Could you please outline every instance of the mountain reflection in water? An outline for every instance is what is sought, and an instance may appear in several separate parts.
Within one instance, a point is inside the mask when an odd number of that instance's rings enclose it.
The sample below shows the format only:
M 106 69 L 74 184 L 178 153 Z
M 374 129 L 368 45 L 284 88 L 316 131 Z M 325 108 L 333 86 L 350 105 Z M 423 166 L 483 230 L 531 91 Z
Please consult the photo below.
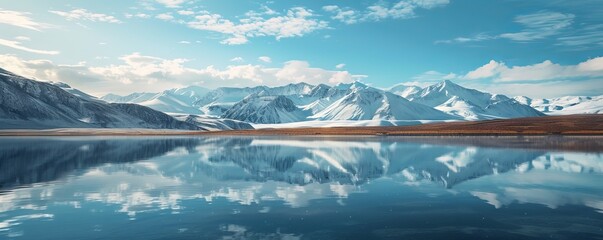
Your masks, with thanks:
M 456 237 L 468 239 L 499 238 L 532 239 L 552 236 L 561 239 L 603 238 L 603 158 L 597 148 L 585 152 L 548 149 L 544 138 L 527 139 L 530 149 L 514 148 L 525 138 L 397 138 L 217 137 L 208 138 L 192 137 L 123 137 L 115 138 L 66 137 L 62 138 L 0 138 L 0 236 L 28 239 L 56 238 L 67 239 L 95 238 L 100 239 L 203 239 L 304 239 L 435 238 Z M 580 141 L 583 145 L 598 146 L 600 138 L 554 139 L 555 144 Z

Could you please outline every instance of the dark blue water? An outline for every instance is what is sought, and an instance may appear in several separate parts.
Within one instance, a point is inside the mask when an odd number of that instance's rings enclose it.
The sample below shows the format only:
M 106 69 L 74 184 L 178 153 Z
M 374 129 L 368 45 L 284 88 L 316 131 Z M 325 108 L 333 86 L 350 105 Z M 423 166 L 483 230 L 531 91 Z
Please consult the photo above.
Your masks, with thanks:
M 0 138 L 0 239 L 603 239 L 603 158 L 600 149 L 579 147 L 601 143 L 599 138 L 576 141 L 570 138 L 551 141 L 541 138 L 346 138 L 132 138 Z

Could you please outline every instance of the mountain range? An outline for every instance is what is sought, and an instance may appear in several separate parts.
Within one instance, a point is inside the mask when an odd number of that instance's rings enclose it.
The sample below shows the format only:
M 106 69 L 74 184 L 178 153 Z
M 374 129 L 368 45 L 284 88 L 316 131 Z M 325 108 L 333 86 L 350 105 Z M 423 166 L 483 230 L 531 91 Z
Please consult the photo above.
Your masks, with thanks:
M 566 97 L 550 99 L 533 99 L 525 96 L 513 97 L 483 92 L 463 87 L 448 80 L 423 88 L 416 86 L 397 85 L 388 89 L 380 89 L 368 86 L 360 82 L 345 83 L 329 86 L 324 84 L 314 85 L 299 83 L 276 87 L 259 86 L 238 88 L 232 87 L 223 87 L 212 90 L 199 86 L 170 89 L 157 93 L 140 92 L 122 96 L 110 94 L 98 98 L 60 82 L 45 82 L 29 79 L 0 69 L 0 85 L 2 93 L 0 97 L 0 128 L 28 128 L 32 129 L 49 128 L 150 128 L 212 130 L 252 129 L 259 126 L 293 126 L 282 123 L 331 123 L 336 125 L 349 126 L 364 122 L 368 125 L 403 125 L 434 121 L 477 120 L 588 113 L 601 113 L 603 108 L 603 96 Z
M 515 100 L 523 104 L 528 105 L 537 110 L 549 115 L 558 115 L 581 114 L 598 114 L 603 113 L 603 95 L 599 96 L 567 96 L 558 98 L 542 99 L 534 99 L 524 96 L 514 97 Z
M 165 112 L 183 114 L 198 114 L 243 121 L 255 124 L 274 124 L 304 122 L 337 122 L 344 125 L 360 121 L 367 121 L 380 126 L 385 122 L 392 125 L 398 125 L 410 121 L 482 120 L 487 119 L 542 116 L 546 115 L 515 99 L 503 95 L 491 94 L 463 87 L 450 81 L 444 81 L 425 88 L 400 85 L 385 90 L 371 87 L 359 82 L 330 86 L 322 84 L 314 86 L 304 83 L 291 84 L 279 87 L 260 86 L 251 88 L 238 88 L 226 87 L 208 91 L 201 97 L 183 99 L 176 89 L 170 90 L 155 94 L 137 93 L 126 96 L 109 95 L 99 98 L 109 102 L 124 102 L 141 104 Z M 182 99 L 171 107 L 148 103 L 156 103 L 148 99 L 163 99 Z M 153 96 L 142 100 L 141 96 Z

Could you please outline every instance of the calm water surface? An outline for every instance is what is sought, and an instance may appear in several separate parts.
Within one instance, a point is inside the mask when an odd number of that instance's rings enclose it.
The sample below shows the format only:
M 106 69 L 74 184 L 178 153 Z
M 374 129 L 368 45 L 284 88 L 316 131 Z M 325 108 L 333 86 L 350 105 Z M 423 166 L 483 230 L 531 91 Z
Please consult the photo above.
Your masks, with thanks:
M 231 137 L 209 138 L 93 138 L 66 137 L 62 138 L 0 138 L 0 239 L 599 239 L 603 239 L 603 157 L 599 148 L 582 151 L 568 151 L 539 145 L 540 137 L 529 140 L 538 149 L 523 149 L 513 139 L 411 138 L 243 138 Z M 600 143 L 603 138 L 589 140 Z M 556 143 L 567 141 L 559 138 Z

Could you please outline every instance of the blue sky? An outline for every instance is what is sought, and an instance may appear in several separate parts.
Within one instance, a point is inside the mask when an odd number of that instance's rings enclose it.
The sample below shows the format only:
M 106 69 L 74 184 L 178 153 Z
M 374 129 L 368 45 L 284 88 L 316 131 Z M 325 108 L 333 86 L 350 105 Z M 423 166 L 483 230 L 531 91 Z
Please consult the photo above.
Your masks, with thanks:
M 196 85 L 212 88 L 226 86 L 280 85 L 297 82 L 336 84 L 357 80 L 382 88 L 402 83 L 425 86 L 444 79 L 489 92 L 537 97 L 551 97 L 567 95 L 603 95 L 603 1 L 595 0 L 572 1 L 568 0 L 525 1 L 513 0 L 395 0 L 391 1 L 375 0 L 350 1 L 336 0 L 314 1 L 166 0 L 78 1 L 57 0 L 51 1 L 21 0 L 4 2 L 0 8 L 0 67 L 42 80 L 61 81 L 93 94 L 101 95 L 109 92 L 123 94 L 136 91 L 160 91 L 168 88 Z

